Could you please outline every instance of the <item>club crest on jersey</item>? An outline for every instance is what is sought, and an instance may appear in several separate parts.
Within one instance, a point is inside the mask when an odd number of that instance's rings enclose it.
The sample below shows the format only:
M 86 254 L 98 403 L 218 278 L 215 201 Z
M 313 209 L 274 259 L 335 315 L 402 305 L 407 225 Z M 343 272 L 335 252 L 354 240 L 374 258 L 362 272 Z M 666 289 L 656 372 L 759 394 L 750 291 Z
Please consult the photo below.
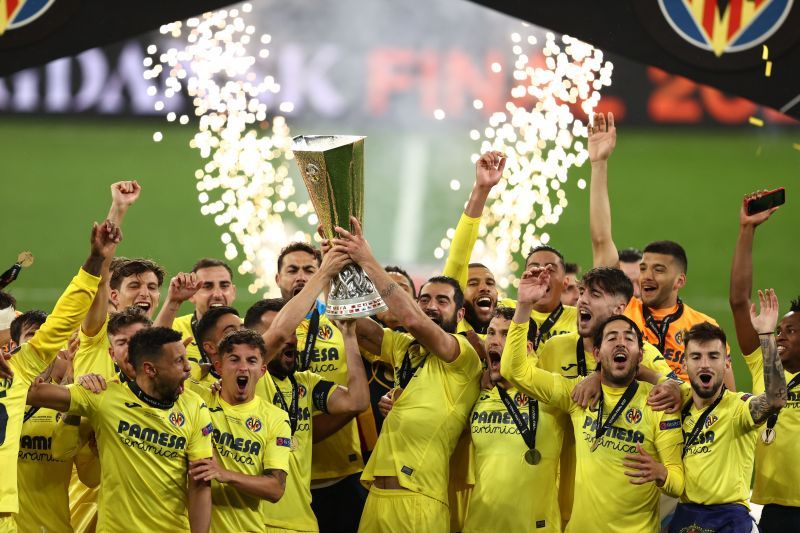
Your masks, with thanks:
M 169 420 L 172 425 L 179 428 L 185 424 L 185 417 L 182 412 L 178 412 L 172 411 L 169 416 Z
M 318 339 L 325 341 L 330 340 L 333 336 L 333 329 L 329 325 L 325 324 L 318 327 Z
M 706 429 L 712 426 L 718 419 L 717 415 L 712 414 L 706 419 L 705 425 Z
M 514 397 L 514 400 L 517 406 L 522 407 L 523 407 L 527 406 L 529 402 L 529 397 L 524 394 L 517 392 Z
M 245 422 L 246 427 L 253 432 L 258 433 L 262 428 L 262 423 L 260 419 L 251 415 Z
M 679 346 L 683 346 L 684 344 L 684 340 L 686 332 L 686 329 L 682 329 L 675 333 L 674 337 L 675 341 Z
M 55 419 L 56 423 L 60 422 L 63 417 L 62 413 L 58 412 L 57 412 L 55 416 Z
M 691 525 L 683 528 L 681 528 L 679 533 L 714 533 L 714 531 L 710 529 L 703 528 L 695 524 Z
M 641 421 L 642 417 L 642 412 L 638 408 L 632 407 L 626 412 L 625 417 L 628 422 L 632 424 L 637 424 Z
M 696 47 L 713 52 L 718 58 L 726 53 L 737 52 L 749 49 L 765 41 L 779 29 L 785 20 L 795 0 L 759 0 L 737 1 L 705 0 L 659 0 L 658 4 L 664 17 L 674 31 L 684 40 Z

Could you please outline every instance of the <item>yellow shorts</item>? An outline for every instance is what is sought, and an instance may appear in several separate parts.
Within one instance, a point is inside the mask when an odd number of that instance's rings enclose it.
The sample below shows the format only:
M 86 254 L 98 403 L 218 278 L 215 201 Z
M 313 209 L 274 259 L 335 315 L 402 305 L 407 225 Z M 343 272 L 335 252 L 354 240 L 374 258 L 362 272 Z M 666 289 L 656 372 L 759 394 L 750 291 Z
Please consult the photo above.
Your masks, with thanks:
M 420 532 L 433 533 L 447 533 L 450 528 L 450 513 L 447 505 L 430 497 L 404 489 L 382 489 L 372 486 L 370 490 L 362 515 L 359 527 L 359 533 L 416 533 Z
M 0 533 L 15 533 L 18 531 L 17 528 L 14 514 L 8 514 L 4 513 L 0 515 Z

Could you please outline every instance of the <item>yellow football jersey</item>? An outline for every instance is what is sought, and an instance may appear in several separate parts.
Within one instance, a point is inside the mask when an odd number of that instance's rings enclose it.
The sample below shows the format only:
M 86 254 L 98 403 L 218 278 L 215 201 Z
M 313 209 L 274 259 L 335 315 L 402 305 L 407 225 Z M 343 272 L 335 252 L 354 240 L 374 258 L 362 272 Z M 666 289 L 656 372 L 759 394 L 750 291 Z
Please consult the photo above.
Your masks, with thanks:
M 547 331 L 541 334 L 538 350 L 541 350 L 548 340 L 556 336 L 570 333 L 577 332 L 577 308 L 573 306 L 563 305 L 562 310 L 558 318 Z M 551 314 L 532 310 L 531 317 L 539 328 L 547 321 Z M 506 298 L 498 302 L 498 307 L 505 307 L 516 308 L 516 300 Z
M 338 431 L 321 442 L 313 444 L 311 480 L 322 480 L 347 476 L 361 471 L 364 465 L 358 431 L 357 421 L 353 419 Z M 327 380 L 343 386 L 347 386 L 347 363 L 343 336 L 325 314 L 325 304 L 317 302 L 317 308 L 320 312 L 319 331 L 311 357 L 309 370 Z M 296 332 L 298 341 L 297 346 L 299 351 L 304 350 L 310 321 L 307 317 L 298 326 Z
M 368 485 L 378 476 L 396 476 L 403 487 L 448 504 L 449 461 L 462 432 L 467 426 L 471 409 L 478 397 L 481 364 L 477 354 L 466 338 L 460 335 L 453 335 L 460 345 L 460 354 L 455 361 L 448 363 L 418 345 L 409 350 L 414 340 L 410 334 L 384 329 L 381 354 L 391 354 L 394 368 L 399 368 L 407 351 L 416 371 L 385 421 L 376 446 L 362 476 L 362 482 Z
M 751 499 L 755 503 L 800 507 L 800 464 L 796 461 L 787 461 L 786 457 L 793 457 L 796 453 L 796 444 L 800 436 L 800 385 L 788 389 L 788 401 L 780 412 L 774 429 L 776 437 L 772 444 L 766 445 L 761 438 L 757 438 L 755 452 L 755 480 Z M 758 348 L 755 352 L 744 357 L 752 377 L 754 395 L 764 393 L 763 364 L 762 349 Z M 787 385 L 799 375 L 785 372 L 785 378 Z
M 290 450 L 287 481 L 284 495 L 278 503 L 262 502 L 263 520 L 267 527 L 289 529 L 299 531 L 319 531 L 316 518 L 311 508 L 311 494 L 310 490 L 312 455 L 312 423 L 314 415 L 324 412 L 322 409 L 336 388 L 335 384 L 310 371 L 295 372 L 294 377 L 297 384 L 298 416 L 295 433 L 291 437 L 292 446 Z M 258 383 L 256 394 L 279 408 L 282 398 L 287 408 L 291 409 L 293 384 L 289 378 L 279 380 L 267 374 Z
M 570 394 L 580 379 L 571 379 L 536 368 L 535 363 L 527 359 L 527 338 L 528 324 L 511 323 L 501 363 L 501 373 L 523 392 L 570 414 L 576 446 L 576 464 L 574 506 L 566 531 L 582 532 L 595 530 L 599 524 L 613 524 L 614 531 L 625 532 L 659 531 L 659 490 L 654 483 L 635 486 L 623 472 L 627 469 L 622 465 L 625 455 L 638 453 L 637 444 L 663 464 L 668 469 L 668 476 L 662 491 L 676 497 L 683 491 L 683 470 L 681 462 L 682 436 L 679 417 L 651 410 L 646 402 L 652 385 L 642 382 L 620 416 L 598 439 L 598 411 L 590 408 L 583 409 L 572 401 Z M 607 416 L 625 392 L 625 388 L 614 388 L 603 385 L 603 413 Z M 596 441 L 598 448 L 594 451 L 590 450 Z
M 281 470 L 288 473 L 291 436 L 288 414 L 259 396 L 241 405 L 230 405 L 218 394 L 209 393 L 200 396 L 206 401 L 214 428 L 212 433 L 217 459 L 224 468 L 252 476 L 260 476 L 267 470 Z M 265 528 L 261 508 L 262 500 L 230 486 L 213 481 L 212 486 L 213 511 L 211 529 L 215 531 L 260 532 Z
M 211 436 L 213 428 L 207 406 L 198 395 L 186 389 L 171 408 L 163 409 L 151 406 L 132 392 L 128 385 L 112 382 L 99 394 L 94 394 L 78 386 L 70 386 L 71 402 L 69 413 L 88 417 L 96 435 L 102 468 L 102 487 L 99 504 L 98 531 L 146 531 L 150 530 L 189 531 L 187 503 L 187 478 L 188 462 L 213 456 Z
M 528 448 L 499 394 L 496 387 L 489 390 L 482 390 L 471 414 L 471 432 L 475 461 L 475 483 L 469 503 L 464 533 L 507 531 L 512 532 L 561 532 L 561 524 L 555 484 L 557 476 L 563 429 L 556 419 L 560 412 L 545 403 L 539 402 L 535 447 L 541 454 L 541 461 L 536 465 L 529 465 L 524 458 Z M 529 397 L 510 387 L 507 394 L 513 399 L 525 421 L 529 424 Z
M 19 512 L 16 518 L 18 530 L 36 532 L 40 531 L 55 532 L 71 531 L 68 490 L 72 469 L 72 459 L 60 460 L 54 456 L 55 432 L 62 415 L 54 410 L 27 407 L 21 435 L 17 467 L 19 499 Z
M 684 457 L 685 489 L 681 502 L 708 505 L 738 503 L 748 506 L 750 494 L 750 483 L 753 470 L 755 444 L 759 431 L 749 411 L 749 404 L 752 399 L 752 394 L 735 393 L 725 389 L 723 398 L 708 416 L 695 442 L 688 448 Z M 693 402 L 682 424 L 684 434 L 688 437 L 705 408 L 698 409 Z
M 18 513 L 17 464 L 21 432 L 28 388 L 34 379 L 49 365 L 77 328 L 90 307 L 96 293 L 100 278 L 91 275 L 81 269 L 71 282 L 56 304 L 54 310 L 29 342 L 23 344 L 10 360 L 14 375 L 13 379 L 0 379 L 0 444 L 0 470 L 3 474 L 0 478 L 0 513 Z
M 466 287 L 468 280 L 469 264 L 473 248 L 478 237 L 478 233 L 481 217 L 470 217 L 466 213 L 462 213 L 455 230 L 443 271 L 443 275 L 455 279 L 463 291 Z M 457 325 L 457 332 L 469 331 L 474 328 L 463 318 Z
M 80 344 L 73 360 L 73 372 L 76 377 L 91 373 L 98 374 L 108 381 L 113 379 L 117 376 L 117 371 L 109 350 L 110 344 L 107 332 L 108 320 L 108 315 L 103 325 L 96 335 L 89 337 L 84 333 L 82 327 L 79 331 L 79 338 Z

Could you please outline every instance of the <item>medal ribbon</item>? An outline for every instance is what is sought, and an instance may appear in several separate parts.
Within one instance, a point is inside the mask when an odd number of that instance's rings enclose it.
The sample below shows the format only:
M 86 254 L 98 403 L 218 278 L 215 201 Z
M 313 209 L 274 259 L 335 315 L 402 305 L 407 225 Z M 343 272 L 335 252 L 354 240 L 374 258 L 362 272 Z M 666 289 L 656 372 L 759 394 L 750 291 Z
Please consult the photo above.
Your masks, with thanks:
M 767 420 L 767 429 L 773 430 L 777 423 L 778 419 L 779 412 L 769 416 Z M 800 374 L 797 374 L 787 385 L 787 392 L 797 386 L 800 382 Z
M 295 377 L 291 373 L 288 377 L 292 387 L 291 400 L 291 405 L 287 406 L 285 399 L 282 392 L 273 378 L 277 393 L 276 397 L 280 405 L 281 409 L 288 413 L 290 422 L 291 434 L 293 437 L 297 428 L 299 416 L 299 389 Z
M 577 344 L 576 349 L 576 358 L 578 373 L 579 376 L 587 376 L 588 373 L 585 354 L 584 341 L 582 337 L 580 337 Z
M 658 340 L 657 347 L 663 356 L 664 353 L 667 335 L 671 323 L 679 319 L 682 315 L 684 311 L 684 305 L 679 298 L 677 301 L 678 306 L 677 310 L 673 313 L 664 317 L 660 322 L 655 320 L 649 308 L 643 305 L 643 314 L 647 328 L 651 330 L 656 336 Z
M 633 398 L 639 387 L 638 381 L 634 380 L 628 386 L 609 414 L 605 422 L 601 424 L 603 416 L 603 403 L 604 403 L 602 387 L 601 388 L 597 414 L 598 412 L 596 435 L 596 443 L 604 434 L 619 418 L 624 410 Z
M 399 387 L 404 389 L 408 384 L 415 373 L 418 367 L 414 368 L 411 361 L 410 351 L 415 347 L 419 348 L 418 342 L 414 341 L 408 348 L 405 353 L 400 367 L 397 372 Z
M 720 403 L 724 395 L 726 388 L 723 383 L 721 392 L 718 397 L 709 407 L 705 409 L 696 422 L 694 427 L 687 437 L 684 431 L 684 446 L 682 452 L 682 457 L 685 456 L 689 448 L 693 445 L 702 429 L 708 417 L 716 406 Z M 683 409 L 681 413 L 681 419 L 682 423 L 689 414 L 693 403 L 691 400 Z
M 149 395 L 142 390 L 135 381 L 128 381 L 127 384 L 130 390 L 143 402 L 152 407 L 160 409 L 168 409 L 173 408 L 174 402 L 168 402 L 160 400 Z
M 519 432 L 529 449 L 535 449 L 535 445 L 538 422 L 538 401 L 528 397 L 529 427 L 526 423 L 515 403 L 511 398 L 506 390 L 498 386 L 497 389 L 501 399 L 512 418 Z
M 310 318 L 304 349 L 299 355 L 299 371 L 309 370 L 311 357 L 318 337 L 319 331 L 320 312 L 317 306 L 315 306 Z
M 552 312 L 537 330 L 534 340 L 534 350 L 538 349 L 542 336 L 550 331 L 553 326 L 559 319 L 563 312 L 563 304 L 559 303 L 558 307 Z

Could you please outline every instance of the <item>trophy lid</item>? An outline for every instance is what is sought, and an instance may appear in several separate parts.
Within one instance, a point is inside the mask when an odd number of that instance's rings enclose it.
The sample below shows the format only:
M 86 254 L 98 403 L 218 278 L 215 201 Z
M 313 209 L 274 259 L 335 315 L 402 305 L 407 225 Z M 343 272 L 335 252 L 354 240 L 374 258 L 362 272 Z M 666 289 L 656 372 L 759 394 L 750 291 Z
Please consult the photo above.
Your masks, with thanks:
M 351 144 L 360 140 L 365 139 L 365 136 L 344 135 L 298 135 L 293 138 L 292 151 L 317 152 L 323 152 Z

